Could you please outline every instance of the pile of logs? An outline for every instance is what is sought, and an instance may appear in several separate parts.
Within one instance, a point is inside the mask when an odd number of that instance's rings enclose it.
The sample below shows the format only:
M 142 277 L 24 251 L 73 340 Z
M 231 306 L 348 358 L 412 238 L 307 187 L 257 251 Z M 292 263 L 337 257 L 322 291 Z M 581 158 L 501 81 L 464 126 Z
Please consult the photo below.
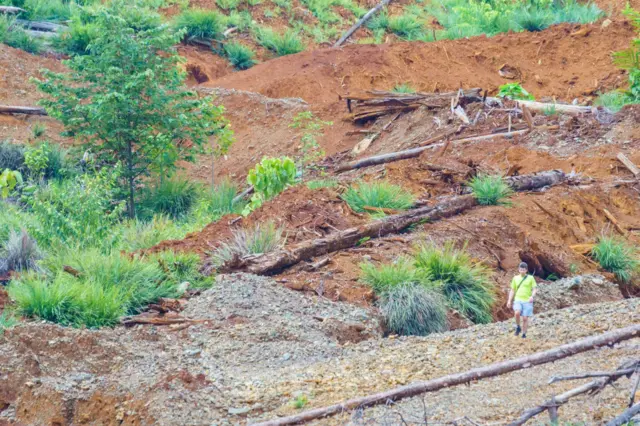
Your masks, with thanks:
M 14 25 L 18 25 L 23 27 L 27 33 L 34 37 L 44 38 L 48 38 L 56 36 L 60 33 L 67 29 L 67 26 L 55 23 L 49 22 L 32 21 L 21 19 L 15 19 Z M 12 6 L 0 6 L 0 14 L 11 15 L 17 15 L 26 12 L 24 9 Z
M 357 123 L 361 123 L 370 120 L 389 114 L 412 111 L 420 107 L 435 108 L 449 108 L 454 100 L 455 105 L 464 105 L 473 102 L 479 102 L 483 100 L 480 87 L 462 91 L 441 93 L 401 93 L 381 91 L 370 91 L 360 96 L 352 95 L 344 97 L 346 101 L 349 112 L 347 119 Z

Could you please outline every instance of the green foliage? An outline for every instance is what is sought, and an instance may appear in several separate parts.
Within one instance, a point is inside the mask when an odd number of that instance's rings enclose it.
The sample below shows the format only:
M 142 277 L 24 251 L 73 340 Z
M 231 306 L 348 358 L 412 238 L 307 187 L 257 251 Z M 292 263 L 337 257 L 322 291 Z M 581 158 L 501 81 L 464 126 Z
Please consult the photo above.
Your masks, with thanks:
M 192 38 L 219 39 L 221 38 L 225 29 L 225 16 L 213 10 L 197 9 L 188 9 L 183 12 L 174 18 L 174 25 L 176 29 L 184 31 L 185 37 Z
M 18 320 L 11 314 L 5 308 L 0 315 L 0 335 L 2 335 L 4 331 L 14 327 L 14 326 L 18 324 Z
M 628 70 L 629 80 L 629 89 L 622 96 L 615 99 L 617 102 L 613 105 L 621 104 L 633 104 L 640 103 L 640 13 L 632 9 L 628 5 L 624 12 L 630 19 L 633 25 L 639 31 L 639 36 L 631 41 L 631 45 L 628 49 L 614 53 L 614 61 L 620 68 Z M 608 99 L 613 101 L 613 98 Z
M 4 36 L 3 42 L 9 46 L 14 48 L 23 50 L 29 53 L 36 54 L 40 53 L 43 49 L 43 44 L 41 40 L 35 37 L 33 37 L 23 29 L 15 25 L 10 25 Z M 0 28 L 5 25 L 0 23 Z M 3 32 L 0 29 L 0 34 Z M 1 15 L 0 19 L 2 19 Z
M 248 215 L 252 211 L 259 207 L 266 201 L 281 193 L 288 186 L 294 183 L 297 175 L 295 163 L 288 157 L 276 158 L 264 157 L 261 162 L 248 172 L 247 183 L 254 187 L 254 193 L 249 204 L 242 213 Z
M 8 197 L 18 185 L 23 183 L 23 179 L 21 173 L 17 171 L 13 171 L 6 168 L 0 175 L 0 200 Z
M 456 310 L 475 323 L 488 323 L 492 321 L 492 307 L 495 301 L 495 295 L 489 280 L 489 271 L 478 263 L 474 263 L 464 248 L 460 250 L 456 249 L 452 243 L 448 243 L 441 249 L 433 245 L 418 245 L 415 255 L 415 267 L 423 273 L 433 285 L 443 293 L 450 307 Z
M 55 20 L 64 21 L 70 18 L 71 12 L 70 6 L 73 2 L 58 0 L 24 0 L 20 6 L 28 12 L 22 16 L 25 19 L 38 21 L 46 21 Z
M 500 86 L 499 91 L 497 96 L 514 100 L 535 100 L 534 96 L 525 90 L 518 82 L 513 82 L 515 83 L 510 83 Z
M 424 32 L 424 27 L 422 22 L 416 16 L 408 14 L 402 14 L 404 15 L 394 16 L 389 19 L 388 28 L 390 31 L 402 38 L 409 40 L 417 40 Z
M 24 164 L 24 158 L 25 146 L 23 145 L 12 144 L 6 141 L 0 143 L 0 170 L 8 169 L 18 171 L 24 174 L 27 170 Z
M 244 70 L 250 68 L 257 63 L 255 56 L 255 52 L 251 48 L 240 43 L 233 42 L 227 43 L 224 47 L 226 56 L 227 56 L 231 64 L 236 68 L 240 70 Z
M 57 37 L 53 39 L 53 46 L 59 51 L 72 55 L 83 55 L 88 53 L 88 46 L 98 35 L 98 28 L 95 24 L 82 22 L 79 18 L 73 17 L 67 30 L 63 32 Z
M 182 35 L 162 25 L 140 31 L 118 14 L 124 9 L 129 14 L 135 12 L 135 6 L 127 5 L 120 0 L 113 0 L 107 8 L 100 9 L 95 20 L 98 35 L 90 45 L 87 55 L 74 57 L 65 63 L 71 73 L 61 74 L 45 71 L 43 80 L 34 80 L 38 87 L 47 97 L 41 103 L 51 116 L 61 121 L 67 134 L 76 136 L 97 155 L 99 160 L 106 164 L 122 163 L 121 183 L 128 191 L 128 215 L 135 217 L 135 191 L 142 178 L 153 174 L 170 175 L 179 160 L 193 161 L 196 153 L 208 144 L 208 137 L 217 133 L 219 146 L 225 146 L 231 140 L 226 120 L 222 118 L 223 108 L 214 106 L 210 98 L 200 98 L 184 87 L 185 73 L 177 66 L 181 61 L 174 47 Z
M 442 332 L 448 330 L 446 304 L 441 295 L 424 287 L 402 283 L 391 288 L 383 294 L 379 302 L 387 330 L 394 334 L 424 336 L 433 333 Z
M 323 127 L 333 125 L 332 121 L 324 121 L 315 116 L 312 111 L 304 111 L 299 113 L 294 117 L 292 122 L 289 127 L 302 130 L 302 134 L 300 138 L 301 142 L 301 148 L 302 156 L 301 161 L 304 166 L 307 167 L 325 157 L 325 153 L 316 139 L 324 135 Z
M 216 268 L 234 259 L 253 254 L 261 254 L 270 253 L 280 248 L 284 245 L 283 231 L 272 222 L 268 222 L 256 225 L 253 229 L 241 229 L 234 232 L 231 241 L 223 243 L 211 254 L 211 262 Z
M 388 11 L 384 10 L 378 13 L 368 20 L 365 26 L 375 33 L 376 31 L 380 31 L 385 32 L 389 26 L 389 17 L 387 12 Z
M 504 180 L 500 175 L 478 175 L 472 179 L 469 185 L 475 197 L 480 205 L 507 205 L 510 203 L 505 200 L 513 194 L 513 190 Z
M 222 9 L 228 11 L 233 9 L 237 9 L 241 2 L 241 0 L 216 0 L 216 4 Z
M 46 144 L 42 144 L 39 148 L 32 147 L 27 149 L 24 156 L 25 160 L 25 164 L 29 172 L 29 177 L 36 180 L 40 180 L 44 178 L 44 172 L 48 165 L 48 159 L 47 150 L 48 146 Z
M 601 94 L 594 102 L 594 105 L 603 107 L 609 110 L 610 112 L 615 113 L 619 111 L 626 105 L 634 102 L 631 102 L 627 93 L 623 91 L 618 90 L 615 90 Z
M 297 409 L 301 409 L 305 407 L 309 402 L 308 397 L 305 395 L 298 395 L 294 400 L 292 406 Z
M 555 104 L 554 104 L 549 107 L 545 107 L 543 111 L 544 115 L 550 117 L 557 116 L 558 114 L 557 108 Z
M 138 219 L 129 220 L 119 227 L 118 247 L 128 252 L 134 252 L 143 249 L 149 248 L 158 244 L 163 241 L 183 238 L 186 232 L 180 228 L 177 224 L 168 217 L 164 215 L 154 215 L 152 219 L 143 221 Z
M 334 179 L 319 179 L 317 180 L 313 180 L 306 182 L 306 185 L 309 189 L 314 190 L 325 188 L 334 188 L 338 186 L 339 184 L 338 180 Z
M 416 93 L 416 90 L 408 83 L 401 83 L 403 84 L 399 84 L 395 85 L 392 91 L 395 93 L 402 93 L 411 94 Z
M 163 179 L 159 184 L 146 190 L 140 203 L 140 213 L 142 217 L 150 217 L 157 213 L 166 215 L 173 219 L 178 219 L 183 218 L 189 213 L 196 202 L 199 195 L 199 189 L 197 185 L 185 178 L 179 178 Z
M 35 139 L 39 138 L 45 134 L 47 129 L 46 125 L 42 124 L 44 123 L 37 122 L 31 127 L 33 138 Z
M 341 198 L 348 203 L 355 212 L 362 213 L 370 212 L 363 207 L 383 208 L 398 210 L 407 210 L 415 203 L 415 196 L 401 187 L 384 181 L 370 183 L 362 182 L 356 186 L 352 186 L 343 194 Z
M 382 294 L 400 285 L 407 284 L 417 284 L 425 282 L 425 276 L 414 267 L 412 259 L 401 257 L 396 262 L 389 264 L 381 264 L 377 266 L 372 263 L 368 262 L 360 264 L 361 274 L 361 280 L 370 286 L 378 294 Z
M 523 30 L 532 32 L 541 31 L 545 29 L 554 23 L 555 18 L 552 12 L 545 8 L 534 7 L 530 9 L 526 9 L 514 17 L 515 25 Z
M 172 251 L 164 251 L 150 256 L 149 262 L 157 262 L 160 267 L 164 272 L 169 281 L 181 284 L 188 283 L 190 288 L 198 288 L 202 289 L 211 287 L 213 283 L 213 277 L 204 276 L 200 271 L 200 267 L 201 261 L 199 255 L 195 253 L 176 253 Z
M 33 234 L 42 245 L 49 246 L 55 242 L 59 242 L 76 245 L 80 247 L 102 247 L 106 249 L 112 247 L 115 243 L 115 236 L 112 229 L 121 217 L 124 209 L 123 203 L 114 203 L 117 193 L 116 181 L 118 173 L 104 169 L 95 175 L 82 175 L 70 180 L 52 183 L 38 188 L 32 197 L 27 200 L 34 215 L 41 225 Z
M 259 27 L 256 31 L 257 40 L 259 44 L 275 53 L 277 56 L 281 56 L 298 53 L 304 50 L 305 46 L 297 32 L 292 30 L 288 30 L 281 34 L 277 33 L 270 28 Z
M 624 282 L 629 282 L 635 273 L 639 272 L 640 264 L 640 257 L 637 249 L 629 245 L 624 241 L 614 237 L 602 236 L 592 251 L 592 256 L 598 261 L 602 268 L 615 274 L 618 279 Z
M 38 263 L 44 256 L 38 247 L 36 241 L 31 238 L 23 228 L 19 234 L 16 230 L 11 230 L 6 242 L 0 246 L 0 273 L 5 273 L 9 271 L 15 271 L 40 270 Z
M 223 216 L 224 215 L 234 213 L 238 213 L 242 206 L 238 205 L 238 203 L 234 203 L 234 199 L 238 194 L 238 189 L 236 185 L 228 179 L 224 179 L 218 184 L 213 187 L 207 196 L 205 202 L 207 211 L 215 215 Z

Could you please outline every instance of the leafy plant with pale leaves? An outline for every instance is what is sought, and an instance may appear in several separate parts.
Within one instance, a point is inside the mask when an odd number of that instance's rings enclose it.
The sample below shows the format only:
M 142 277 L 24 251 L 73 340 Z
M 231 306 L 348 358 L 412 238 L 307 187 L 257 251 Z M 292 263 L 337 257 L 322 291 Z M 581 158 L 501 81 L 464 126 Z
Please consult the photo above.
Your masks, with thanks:
M 254 193 L 249 204 L 244 209 L 243 214 L 246 215 L 260 206 L 266 201 L 281 193 L 288 186 L 294 183 L 296 178 L 297 172 L 294 161 L 290 157 L 274 158 L 266 157 L 250 171 L 247 177 L 247 182 L 254 187 Z
M 7 198 L 16 187 L 18 185 L 22 184 L 23 182 L 22 174 L 19 172 L 6 169 L 0 174 L 0 199 Z

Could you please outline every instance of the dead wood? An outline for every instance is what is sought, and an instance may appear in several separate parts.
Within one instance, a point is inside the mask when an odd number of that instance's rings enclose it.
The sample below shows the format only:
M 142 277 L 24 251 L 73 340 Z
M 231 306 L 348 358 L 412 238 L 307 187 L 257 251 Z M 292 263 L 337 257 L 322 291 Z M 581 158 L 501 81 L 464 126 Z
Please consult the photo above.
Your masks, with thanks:
M 339 47 L 347 40 L 365 23 L 372 17 L 380 10 L 384 7 L 389 4 L 390 0 L 384 0 L 368 11 L 365 15 L 343 34 L 339 40 L 332 47 Z
M 430 380 L 418 382 L 375 394 L 351 399 L 334 405 L 309 410 L 295 415 L 256 424 L 253 426 L 279 426 L 299 424 L 334 415 L 347 411 L 383 404 L 450 387 L 504 374 L 515 371 L 551 362 L 594 349 L 601 346 L 614 344 L 626 340 L 637 338 L 640 334 L 640 323 L 625 328 L 589 337 L 545 351 L 509 360 Z
M 9 14 L 17 14 L 22 12 L 26 12 L 27 11 L 23 9 L 18 7 L 10 6 L 0 6 L 0 13 Z
M 5 105 L 0 105 L 0 114 L 16 114 L 39 115 L 48 115 L 44 108 L 36 107 L 13 106 Z
M 608 422 L 607 422 L 605 426 L 620 426 L 625 425 L 631 421 L 637 414 L 640 414 L 640 403 L 631 407 L 626 410 L 621 414 L 615 418 Z
M 638 388 L 640 384 L 640 364 L 636 365 L 636 369 L 635 373 L 636 375 L 636 379 L 633 386 L 632 387 L 630 394 L 628 407 L 631 408 L 633 405 L 635 400 L 635 396 L 637 392 Z
M 533 101 L 521 100 L 517 100 L 516 103 L 520 108 L 525 107 L 533 111 L 543 112 L 547 111 L 554 110 L 560 113 L 576 115 L 595 112 L 598 108 L 587 106 L 568 105 L 562 104 L 554 104 L 544 103 Z
M 628 232 L 625 228 L 621 226 L 615 217 L 605 208 L 602 209 L 602 210 L 604 214 L 607 218 L 615 227 L 625 238 L 628 238 Z
M 241 270 L 260 275 L 271 275 L 302 261 L 352 247 L 363 238 L 378 238 L 388 234 L 397 233 L 416 223 L 431 221 L 453 216 L 478 205 L 476 199 L 471 195 L 465 195 L 452 197 L 436 205 L 421 207 L 390 216 L 355 227 L 333 233 L 325 237 L 314 240 L 304 241 L 290 248 L 266 254 L 248 256 L 234 259 L 222 266 L 221 271 Z M 515 191 L 525 191 L 557 184 L 565 181 L 566 175 L 560 171 L 549 171 L 534 175 L 524 175 L 506 179 Z
M 63 265 L 63 271 L 77 278 L 78 276 L 79 278 L 82 274 L 81 272 L 76 269 L 72 267 L 67 265 Z
M 624 164 L 625 167 L 633 174 L 635 178 L 640 178 L 640 170 L 626 155 L 622 153 L 618 153 L 617 158 L 620 162 Z
M 39 32 L 61 32 L 69 27 L 62 25 L 49 22 L 37 21 L 31 21 L 27 20 L 17 19 L 16 23 L 27 29 L 33 30 Z
M 402 212 L 400 210 L 387 208 L 368 206 L 362 206 L 363 210 L 371 212 L 389 214 L 397 214 Z
M 233 198 L 232 203 L 234 204 L 238 202 L 254 192 L 254 188 L 251 184 L 250 186 L 237 195 Z

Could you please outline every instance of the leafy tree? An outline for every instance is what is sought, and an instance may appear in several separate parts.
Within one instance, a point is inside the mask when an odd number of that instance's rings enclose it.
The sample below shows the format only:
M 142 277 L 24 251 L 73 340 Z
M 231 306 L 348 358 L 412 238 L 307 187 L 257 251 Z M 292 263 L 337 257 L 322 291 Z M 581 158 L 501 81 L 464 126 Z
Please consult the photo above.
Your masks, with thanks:
M 185 73 L 179 66 L 182 61 L 174 47 L 183 37 L 183 31 L 174 31 L 167 25 L 135 26 L 118 13 L 122 10 L 132 13 L 135 7 L 118 0 L 99 10 L 95 17 L 96 35 L 87 48 L 87 55 L 77 56 L 65 62 L 70 73 L 55 73 L 45 69 L 43 80 L 34 80 L 40 90 L 49 96 L 41 102 L 50 115 L 61 121 L 65 127 L 66 134 L 77 137 L 106 164 L 122 163 L 122 184 L 126 187 L 129 217 L 135 216 L 136 190 L 142 178 L 153 174 L 170 175 L 175 169 L 177 160 L 194 161 L 194 155 L 207 148 L 208 136 L 217 135 L 216 155 L 224 153 L 233 141 L 231 132 L 223 115 L 223 107 L 213 105 L 210 97 L 200 98 L 184 87 Z

